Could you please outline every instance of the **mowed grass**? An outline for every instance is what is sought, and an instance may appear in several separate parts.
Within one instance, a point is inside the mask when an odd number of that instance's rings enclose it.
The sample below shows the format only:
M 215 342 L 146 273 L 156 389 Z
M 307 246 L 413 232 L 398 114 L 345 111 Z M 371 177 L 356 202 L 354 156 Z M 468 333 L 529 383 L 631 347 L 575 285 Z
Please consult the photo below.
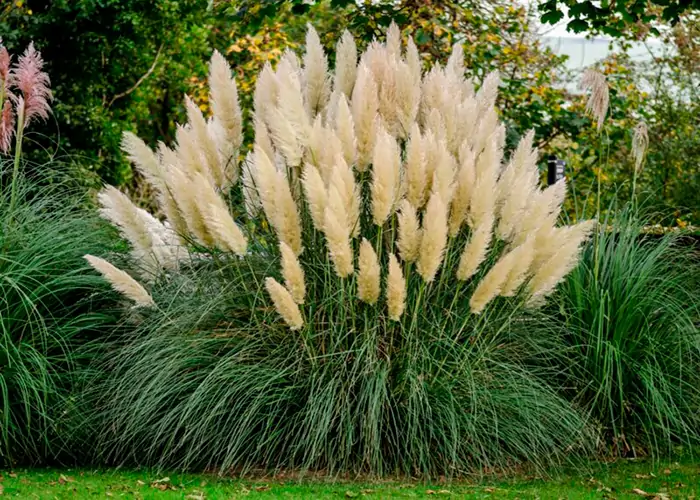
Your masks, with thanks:
M 144 471 L 69 469 L 20 469 L 0 472 L 0 495 L 10 498 L 37 499 L 116 498 L 201 500 L 206 499 L 228 499 L 245 497 L 262 498 L 436 498 L 444 497 L 465 498 L 570 498 L 574 499 L 673 498 L 693 499 L 700 494 L 700 463 L 686 462 L 655 463 L 643 460 L 621 460 L 614 463 L 590 465 L 587 469 L 562 473 L 549 478 L 521 476 L 506 480 L 464 481 L 448 483 L 427 483 L 397 480 L 377 482 L 367 479 L 361 481 L 329 480 L 310 478 L 303 480 L 282 475 L 268 478 L 244 479 L 223 478 L 213 475 L 167 475 Z

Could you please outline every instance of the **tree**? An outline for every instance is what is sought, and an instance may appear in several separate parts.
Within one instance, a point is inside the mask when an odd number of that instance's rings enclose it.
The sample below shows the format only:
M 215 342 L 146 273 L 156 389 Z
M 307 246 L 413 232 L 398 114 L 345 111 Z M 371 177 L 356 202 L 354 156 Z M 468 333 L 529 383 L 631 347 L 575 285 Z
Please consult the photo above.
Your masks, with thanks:
M 562 20 L 567 13 L 571 19 L 566 26 L 569 30 L 577 33 L 582 32 L 601 32 L 614 37 L 630 36 L 642 37 L 649 33 L 659 35 L 659 29 L 652 24 L 660 21 L 674 25 L 678 22 L 682 14 L 687 11 L 700 9 L 700 0 L 604 0 L 595 3 L 590 0 L 546 0 L 538 6 L 542 14 L 541 19 L 544 23 L 554 24 Z

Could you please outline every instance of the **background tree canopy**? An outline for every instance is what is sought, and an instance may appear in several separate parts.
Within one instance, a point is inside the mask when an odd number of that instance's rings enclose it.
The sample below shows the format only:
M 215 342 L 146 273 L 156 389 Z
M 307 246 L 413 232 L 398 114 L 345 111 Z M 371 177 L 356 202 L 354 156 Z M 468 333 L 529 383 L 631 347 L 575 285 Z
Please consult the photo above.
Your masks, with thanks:
M 351 0 L 289 1 L 127 0 L 19 0 L 0 7 L 0 32 L 6 45 L 17 54 L 33 39 L 46 58 L 55 93 L 54 120 L 28 137 L 31 158 L 39 165 L 49 156 L 71 164 L 85 182 L 126 185 L 147 204 L 148 195 L 118 147 L 124 130 L 134 131 L 152 146 L 174 140 L 174 123 L 183 118 L 182 95 L 191 94 L 203 110 L 207 112 L 206 63 L 213 49 L 221 50 L 235 70 L 244 109 L 250 109 L 256 74 L 265 62 L 275 63 L 287 47 L 296 50 L 303 44 L 306 26 L 310 21 L 318 30 L 327 49 L 333 48 L 344 28 L 350 30 L 362 48 L 394 21 L 416 41 L 426 66 L 435 61 L 443 62 L 453 43 L 463 44 L 468 72 L 478 81 L 490 71 L 499 70 L 502 80 L 499 107 L 508 129 L 508 147 L 512 147 L 526 130 L 533 129 L 543 158 L 550 153 L 566 160 L 570 185 L 577 195 L 570 197 L 572 214 L 587 206 L 591 186 L 600 168 L 605 190 L 605 204 L 614 197 L 629 198 L 634 161 L 631 151 L 633 129 L 642 120 L 649 126 L 650 146 L 639 182 L 650 208 L 674 215 L 663 223 L 683 224 L 700 221 L 700 175 L 697 168 L 700 146 L 694 132 L 698 127 L 698 25 L 695 2 L 669 3 L 667 12 L 652 4 L 641 13 L 632 1 L 593 7 L 590 2 L 547 2 L 530 11 L 517 0 L 457 1 L 452 0 L 355 2 Z M 577 21 L 586 20 L 586 29 L 616 34 L 622 23 L 632 23 L 638 34 L 648 33 L 653 24 L 668 49 L 642 65 L 626 56 L 627 43 L 621 38 L 617 44 L 620 52 L 597 65 L 606 74 L 612 103 L 602 135 L 585 112 L 585 96 L 575 91 L 578 75 L 566 69 L 566 59 L 548 49 L 537 34 L 539 16 L 551 23 L 563 8 L 569 8 L 574 30 L 585 28 Z M 632 18 L 617 11 L 631 5 Z
M 539 8 L 542 13 L 541 21 L 545 23 L 555 24 L 562 20 L 567 14 L 571 19 L 567 26 L 569 30 L 577 33 L 582 32 L 602 32 L 611 36 L 620 37 L 624 35 L 642 36 L 649 32 L 659 35 L 659 29 L 655 26 L 650 26 L 650 23 L 666 22 L 674 25 L 679 22 L 683 13 L 687 11 L 700 9 L 700 0 L 605 0 L 595 3 L 590 0 L 546 0 L 540 4 Z

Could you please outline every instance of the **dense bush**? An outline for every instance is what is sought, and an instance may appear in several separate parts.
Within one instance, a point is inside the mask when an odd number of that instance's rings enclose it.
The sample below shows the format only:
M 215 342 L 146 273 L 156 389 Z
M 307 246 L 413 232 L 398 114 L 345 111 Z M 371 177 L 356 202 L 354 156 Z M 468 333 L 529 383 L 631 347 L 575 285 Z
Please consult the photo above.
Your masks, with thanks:
M 574 401 L 587 412 L 601 428 L 614 454 L 667 454 L 676 444 L 697 444 L 700 434 L 700 333 L 697 328 L 698 310 L 698 270 L 697 248 L 678 244 L 678 234 L 668 234 L 660 238 L 640 236 L 645 222 L 634 210 L 626 209 L 617 213 L 610 229 L 601 231 L 597 237 L 584 251 L 580 264 L 568 277 L 559 290 L 550 319 L 564 327 L 563 341 L 568 348 L 562 368 L 568 375 Z
M 0 463 L 7 466 L 17 462 L 36 463 L 77 451 L 67 446 L 69 420 L 74 410 L 73 390 L 78 368 L 89 361 L 77 355 L 76 348 L 95 336 L 105 334 L 105 329 L 116 320 L 110 312 L 112 299 L 103 282 L 86 271 L 85 253 L 103 254 L 111 246 L 111 232 L 98 218 L 86 213 L 80 206 L 84 202 L 59 186 L 38 190 L 20 181 L 18 189 L 19 197 L 14 209 L 10 211 L 10 192 L 4 189 L 0 193 L 0 357 Z
M 97 386 L 95 423 L 105 459 L 178 467 L 292 467 L 376 473 L 462 474 L 475 469 L 508 467 L 523 462 L 540 465 L 556 462 L 587 443 L 585 421 L 547 384 L 548 364 L 527 365 L 529 354 L 548 360 L 552 346 L 529 338 L 520 308 L 541 303 L 574 264 L 591 223 L 554 227 L 566 192 L 562 182 L 541 191 L 532 134 L 525 135 L 505 170 L 501 171 L 505 130 L 495 115 L 498 76 L 489 74 L 478 91 L 463 75 L 464 54 L 457 43 L 447 65 L 423 74 L 413 42 L 403 50 L 398 28 L 392 25 L 386 44 L 374 43 L 358 58 L 353 39 L 346 32 L 338 46 L 334 73 L 327 75 L 327 61 L 315 32 L 309 30 L 303 62 L 288 51 L 275 71 L 265 66 L 258 79 L 255 95 L 255 148 L 238 171 L 243 125 L 230 70 L 219 53 L 212 58 L 210 80 L 213 115 L 209 120 L 188 100 L 189 126 L 179 128 L 176 148 L 161 147 L 156 155 L 131 133 L 124 137 L 126 151 L 156 191 L 168 225 L 159 222 L 111 186 L 99 194 L 103 215 L 117 226 L 130 245 L 135 273 L 152 291 L 104 260 L 89 258 L 93 266 L 140 309 L 132 314 L 136 332 L 105 361 L 106 376 Z

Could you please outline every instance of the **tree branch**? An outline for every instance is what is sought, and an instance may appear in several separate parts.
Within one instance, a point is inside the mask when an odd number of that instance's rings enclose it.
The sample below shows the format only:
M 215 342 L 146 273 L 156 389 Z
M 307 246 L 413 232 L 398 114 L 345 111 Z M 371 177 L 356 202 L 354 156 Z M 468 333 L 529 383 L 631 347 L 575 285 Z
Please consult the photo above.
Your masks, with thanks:
M 117 100 L 126 96 L 135 91 L 154 71 L 163 48 L 162 42 L 151 66 L 145 74 L 141 76 L 137 82 L 130 88 L 124 92 L 118 94 L 113 97 L 112 98 L 107 105 L 107 109 Z

